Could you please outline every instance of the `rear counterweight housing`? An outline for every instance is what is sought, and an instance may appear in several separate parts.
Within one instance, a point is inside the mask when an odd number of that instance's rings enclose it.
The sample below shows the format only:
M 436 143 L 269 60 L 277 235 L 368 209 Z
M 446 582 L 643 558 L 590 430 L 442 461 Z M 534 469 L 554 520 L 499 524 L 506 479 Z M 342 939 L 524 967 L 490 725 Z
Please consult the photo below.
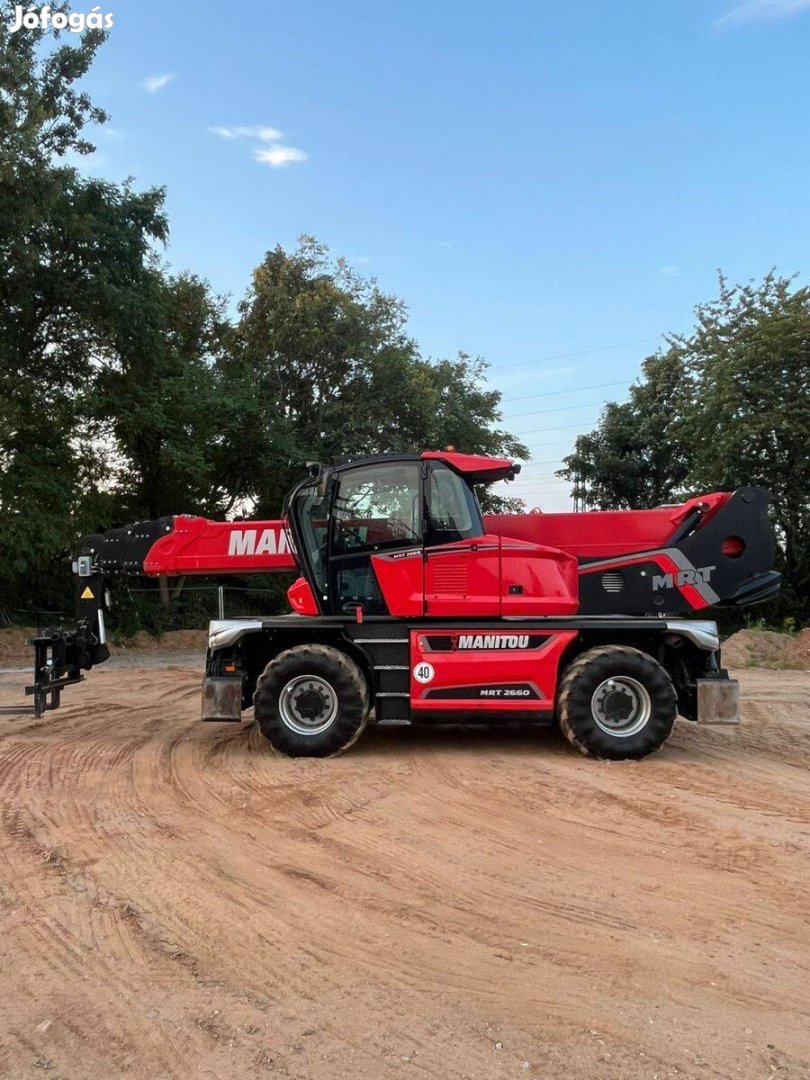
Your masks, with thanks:
M 688 615 L 718 604 L 745 606 L 772 598 L 779 591 L 781 575 L 772 569 L 775 555 L 774 540 L 767 513 L 771 495 L 763 488 L 738 488 L 722 506 L 702 517 L 699 511 L 658 548 L 610 557 L 580 559 L 579 577 L 580 612 L 614 614 L 620 612 L 633 615 L 660 614 L 667 616 Z

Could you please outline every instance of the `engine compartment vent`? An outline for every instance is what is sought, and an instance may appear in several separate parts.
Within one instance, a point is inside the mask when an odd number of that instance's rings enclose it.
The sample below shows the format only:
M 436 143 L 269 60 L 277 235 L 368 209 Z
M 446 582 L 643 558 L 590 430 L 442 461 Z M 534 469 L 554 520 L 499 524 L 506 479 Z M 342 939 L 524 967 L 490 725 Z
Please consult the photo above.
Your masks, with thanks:
M 602 586 L 605 592 L 613 594 L 621 592 L 624 587 L 625 581 L 623 573 L 616 571 L 604 573 L 601 578 Z
M 433 569 L 433 588 L 437 593 L 466 594 L 468 578 L 468 570 L 467 563 L 463 561 L 450 561 L 442 560 L 437 562 Z

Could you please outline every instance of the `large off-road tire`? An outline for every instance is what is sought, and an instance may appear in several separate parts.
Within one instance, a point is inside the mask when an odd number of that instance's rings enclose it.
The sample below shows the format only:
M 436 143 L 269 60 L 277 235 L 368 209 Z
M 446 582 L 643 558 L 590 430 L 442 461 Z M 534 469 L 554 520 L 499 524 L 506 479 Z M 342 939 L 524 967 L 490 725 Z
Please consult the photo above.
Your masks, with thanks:
M 627 646 L 606 645 L 591 649 L 578 656 L 565 671 L 560 681 L 557 700 L 557 716 L 561 729 L 570 742 L 588 756 L 603 759 L 640 759 L 660 749 L 671 733 L 677 710 L 676 691 L 666 671 L 655 659 L 641 651 Z
M 334 755 L 350 747 L 363 732 L 369 713 L 369 693 L 366 679 L 355 662 L 335 647 L 316 644 L 302 644 L 286 650 L 269 662 L 258 680 L 254 698 L 254 713 L 261 731 L 275 749 L 291 757 L 309 756 L 322 757 Z

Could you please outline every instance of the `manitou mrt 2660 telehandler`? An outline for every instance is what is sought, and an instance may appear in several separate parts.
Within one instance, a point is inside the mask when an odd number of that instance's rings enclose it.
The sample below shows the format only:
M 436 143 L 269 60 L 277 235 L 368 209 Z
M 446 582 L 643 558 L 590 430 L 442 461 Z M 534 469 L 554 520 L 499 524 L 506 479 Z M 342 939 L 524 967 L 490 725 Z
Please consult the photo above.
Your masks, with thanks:
M 212 622 L 203 691 L 203 719 L 236 722 L 252 704 L 260 729 L 276 749 L 290 755 L 327 756 L 348 748 L 372 717 L 378 724 L 506 719 L 553 723 L 584 753 L 601 758 L 641 758 L 664 744 L 678 712 L 690 721 L 732 723 L 738 721 L 738 686 L 720 666 L 716 624 L 688 618 L 719 602 L 741 605 L 769 598 L 780 588 L 764 489 L 709 494 L 678 505 L 642 511 L 482 516 L 474 486 L 514 477 L 520 468 L 508 460 L 434 451 L 370 458 L 313 470 L 287 497 L 284 522 L 212 522 L 187 515 L 141 523 L 80 540 L 76 557 L 80 621 L 76 631 L 44 631 L 36 637 L 35 711 L 58 706 L 61 690 L 109 655 L 105 642 L 104 601 L 108 577 L 128 574 L 176 576 L 299 570 L 288 594 L 293 613 L 279 617 L 230 619 Z

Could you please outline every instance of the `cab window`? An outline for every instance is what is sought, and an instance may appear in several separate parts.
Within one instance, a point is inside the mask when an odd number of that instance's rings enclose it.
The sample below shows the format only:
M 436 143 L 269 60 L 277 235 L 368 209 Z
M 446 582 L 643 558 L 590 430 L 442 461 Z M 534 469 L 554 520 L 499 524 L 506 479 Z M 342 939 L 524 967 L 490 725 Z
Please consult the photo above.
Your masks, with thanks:
M 333 504 L 333 554 L 338 556 L 386 549 L 422 545 L 420 502 L 420 462 L 401 462 L 360 467 L 340 474 Z
M 322 595 L 326 592 L 327 574 L 327 541 L 328 503 L 326 498 L 318 493 L 316 485 L 304 489 L 298 496 L 296 510 L 304 542 L 304 549 L 309 558 L 318 593 Z
M 483 535 L 483 522 L 476 496 L 460 476 L 444 466 L 432 466 L 429 473 L 427 491 L 428 525 L 426 544 L 435 545 L 468 539 Z

